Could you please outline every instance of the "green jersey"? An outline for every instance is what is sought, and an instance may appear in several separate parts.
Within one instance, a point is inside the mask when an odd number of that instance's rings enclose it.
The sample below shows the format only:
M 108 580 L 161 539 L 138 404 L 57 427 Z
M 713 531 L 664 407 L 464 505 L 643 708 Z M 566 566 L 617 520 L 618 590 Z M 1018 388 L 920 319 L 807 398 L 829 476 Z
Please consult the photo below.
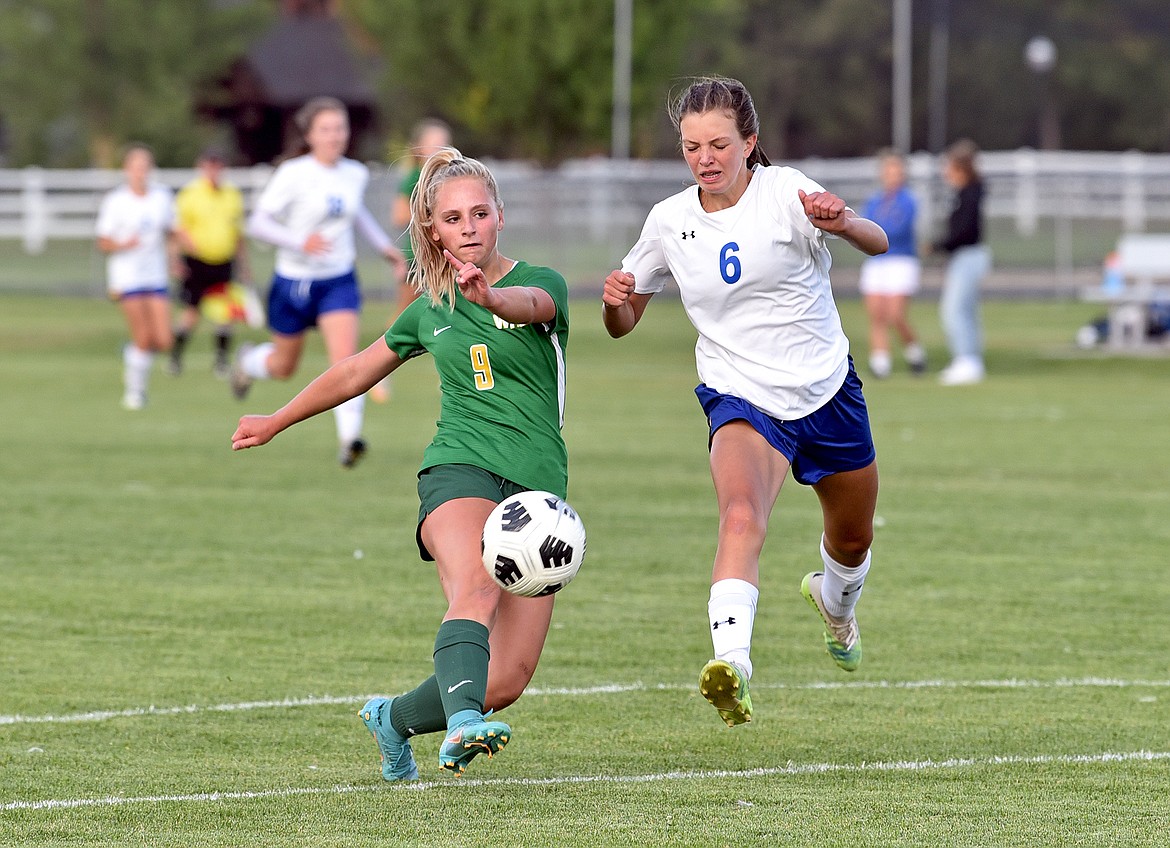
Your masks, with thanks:
M 494 287 L 538 287 L 550 293 L 556 307 L 556 317 L 546 324 L 508 325 L 483 307 L 469 302 L 456 290 L 454 312 L 445 304 L 435 307 L 426 294 L 413 300 L 385 334 L 386 344 L 403 360 L 427 353 L 432 354 L 440 380 L 441 402 L 436 435 L 424 453 L 421 470 L 437 465 L 457 463 L 476 466 L 530 489 L 545 490 L 564 498 L 567 491 L 567 452 L 562 436 L 566 381 L 565 354 L 568 336 L 567 284 L 553 269 L 518 262 Z

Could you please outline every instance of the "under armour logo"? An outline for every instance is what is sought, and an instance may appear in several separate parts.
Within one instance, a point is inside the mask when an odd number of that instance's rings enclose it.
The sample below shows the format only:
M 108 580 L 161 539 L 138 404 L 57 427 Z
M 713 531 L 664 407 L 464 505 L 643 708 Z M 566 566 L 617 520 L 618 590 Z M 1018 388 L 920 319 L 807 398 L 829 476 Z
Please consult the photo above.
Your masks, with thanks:
M 725 624 L 729 626 L 736 624 L 736 620 L 734 617 L 730 617 L 727 619 L 722 621 L 718 620 L 712 623 L 712 629 L 717 630 L 721 624 Z
M 686 240 L 688 237 L 692 239 L 696 238 L 694 230 L 690 231 L 683 231 L 681 234 L 683 240 Z

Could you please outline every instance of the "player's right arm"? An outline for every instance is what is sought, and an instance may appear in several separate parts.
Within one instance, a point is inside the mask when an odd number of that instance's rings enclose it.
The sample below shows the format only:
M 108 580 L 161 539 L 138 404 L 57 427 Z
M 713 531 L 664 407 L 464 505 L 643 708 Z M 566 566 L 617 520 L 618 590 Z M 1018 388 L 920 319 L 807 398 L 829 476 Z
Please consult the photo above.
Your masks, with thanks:
M 398 367 L 403 361 L 387 344 L 383 337 L 379 337 L 364 350 L 336 363 L 315 379 L 282 408 L 270 415 L 247 415 L 242 417 L 232 439 L 232 450 L 240 450 L 265 444 L 281 432 L 297 423 L 333 408 L 343 402 L 363 394 Z
M 606 278 L 603 289 L 603 323 L 610 337 L 619 338 L 629 333 L 639 322 L 653 293 L 641 294 L 635 292 L 635 279 L 633 275 L 621 270 L 614 270 Z

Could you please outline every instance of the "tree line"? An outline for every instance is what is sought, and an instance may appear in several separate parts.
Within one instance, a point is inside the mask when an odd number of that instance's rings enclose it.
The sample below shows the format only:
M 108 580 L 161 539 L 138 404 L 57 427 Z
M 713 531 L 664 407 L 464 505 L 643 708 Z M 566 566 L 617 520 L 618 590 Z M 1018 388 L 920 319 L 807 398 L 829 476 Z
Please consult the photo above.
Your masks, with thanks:
M 1170 5 L 1163 0 L 913 0 L 912 148 L 928 149 L 939 125 L 948 139 L 967 135 L 987 150 L 1039 145 L 1039 116 L 1049 108 L 1065 149 L 1170 151 Z M 344 0 L 335 6 L 377 90 L 380 108 L 378 150 L 360 151 L 367 156 L 385 155 L 401 145 L 413 121 L 432 114 L 451 122 L 460 145 L 479 155 L 529 158 L 547 162 L 610 152 L 615 4 L 610 0 Z M 111 164 L 120 145 L 131 139 L 149 142 L 164 165 L 186 165 L 217 129 L 195 119 L 198 99 L 279 13 L 274 0 L 30 0 L 0 3 L 0 152 L 9 166 Z M 669 93 L 691 75 L 715 72 L 738 77 L 752 90 L 761 118 L 761 143 L 772 158 L 864 156 L 891 141 L 893 0 L 633 0 L 631 152 L 636 157 L 669 157 L 677 145 L 663 109 Z M 1056 63 L 1046 74 L 1030 69 L 1023 53 L 1030 37 L 1048 36 L 1056 47 Z

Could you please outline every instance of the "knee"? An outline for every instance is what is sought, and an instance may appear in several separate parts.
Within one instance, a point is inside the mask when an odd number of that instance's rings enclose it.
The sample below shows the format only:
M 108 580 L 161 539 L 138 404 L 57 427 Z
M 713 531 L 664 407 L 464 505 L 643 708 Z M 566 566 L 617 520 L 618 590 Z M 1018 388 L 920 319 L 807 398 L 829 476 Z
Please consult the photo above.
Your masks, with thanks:
M 269 374 L 272 379 L 283 380 L 289 379 L 295 372 L 297 362 L 273 357 L 270 358 L 267 364 Z
M 746 500 L 734 500 L 725 505 L 721 517 L 720 523 L 722 536 L 731 536 L 743 538 L 762 538 L 766 532 L 767 520 L 751 502 Z
M 517 701 L 525 690 L 532 677 L 534 670 L 527 667 L 524 663 L 492 670 L 499 673 L 494 673 L 490 676 L 485 699 L 485 707 L 494 710 L 501 710 Z
M 835 533 L 831 539 L 827 533 L 825 539 L 825 547 L 830 556 L 836 561 L 849 566 L 861 564 L 871 547 L 873 540 L 873 533 L 872 526 L 853 529 L 843 533 Z
M 469 580 L 451 584 L 448 589 L 450 594 L 448 608 L 449 612 L 456 617 L 488 623 L 489 630 L 498 610 L 501 590 L 490 579 Z
M 523 693 L 526 684 L 520 683 L 512 678 L 507 680 L 490 680 L 485 700 L 485 708 L 497 711 L 504 709 L 517 701 Z

